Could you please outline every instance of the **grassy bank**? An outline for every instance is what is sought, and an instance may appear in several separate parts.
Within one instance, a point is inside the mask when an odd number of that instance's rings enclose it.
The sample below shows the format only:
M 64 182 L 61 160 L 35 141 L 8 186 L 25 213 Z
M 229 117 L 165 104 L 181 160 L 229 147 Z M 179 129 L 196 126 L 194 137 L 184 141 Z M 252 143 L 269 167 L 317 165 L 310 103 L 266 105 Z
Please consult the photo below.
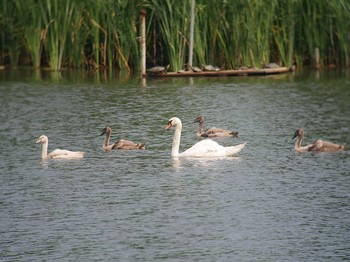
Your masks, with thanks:
M 89 0 L 18 0 L 8 1 L 0 1 L 0 65 L 17 66 L 47 67 L 53 70 L 59 70 L 65 68 L 80 68 L 95 69 L 107 67 L 134 73 L 140 69 L 141 53 L 139 49 L 140 19 L 139 14 L 140 10 L 147 10 L 147 61 L 149 66 L 169 63 L 174 71 L 181 69 L 187 61 L 190 18 L 190 0 L 143 0 L 107 0 L 103 1 Z M 314 1 L 298 0 L 240 0 L 236 1 L 216 0 L 196 0 L 196 8 L 193 65 L 211 64 L 231 69 L 242 65 L 261 67 L 264 63 L 275 62 L 288 66 L 294 63 L 298 65 L 314 65 L 315 48 L 319 49 L 321 65 L 330 65 L 345 66 L 350 64 L 350 2 L 346 0 Z

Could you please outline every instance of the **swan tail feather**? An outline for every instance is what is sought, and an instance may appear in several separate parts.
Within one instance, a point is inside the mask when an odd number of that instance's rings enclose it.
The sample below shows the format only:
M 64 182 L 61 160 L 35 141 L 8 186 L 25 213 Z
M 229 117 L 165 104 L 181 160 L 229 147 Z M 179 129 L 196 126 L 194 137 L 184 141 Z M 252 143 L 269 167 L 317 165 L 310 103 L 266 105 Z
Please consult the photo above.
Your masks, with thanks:
M 237 137 L 239 133 L 239 132 L 232 131 L 232 132 L 229 133 L 234 137 Z
M 247 142 L 240 144 L 235 146 L 227 147 L 225 151 L 225 152 L 227 156 L 231 156 L 237 154 L 239 152 L 245 147 L 246 143 Z

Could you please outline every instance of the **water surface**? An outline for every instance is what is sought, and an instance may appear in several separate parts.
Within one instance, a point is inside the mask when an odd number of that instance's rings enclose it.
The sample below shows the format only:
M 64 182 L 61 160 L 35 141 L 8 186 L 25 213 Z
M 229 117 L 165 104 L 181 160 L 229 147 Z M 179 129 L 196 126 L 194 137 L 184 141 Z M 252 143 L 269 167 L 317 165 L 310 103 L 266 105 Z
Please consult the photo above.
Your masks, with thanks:
M 5 261 L 254 261 L 342 261 L 350 258 L 350 152 L 330 154 L 300 154 L 294 152 L 292 136 L 296 128 L 302 127 L 305 131 L 305 144 L 319 138 L 350 145 L 350 86 L 349 71 L 309 72 L 266 77 L 150 79 L 145 80 L 114 78 L 97 75 L 87 76 L 78 72 L 63 72 L 57 75 L 17 71 L 0 71 L 0 141 L 0 191 L 0 260 Z M 247 146 L 236 157 L 209 160 L 191 159 L 173 160 L 170 156 L 173 132 L 164 130 L 166 122 L 174 115 L 183 121 L 181 151 L 196 143 L 196 126 L 193 122 L 198 113 L 206 116 L 206 127 L 215 126 L 239 131 L 239 138 L 224 138 L 216 141 L 227 146 L 247 142 Z M 40 160 L 40 146 L 34 143 L 41 134 L 49 136 L 49 151 L 58 148 L 86 151 L 86 157 L 81 160 Z M 146 143 L 146 150 L 103 152 L 100 131 L 106 125 L 113 129 L 112 140 L 123 138 Z

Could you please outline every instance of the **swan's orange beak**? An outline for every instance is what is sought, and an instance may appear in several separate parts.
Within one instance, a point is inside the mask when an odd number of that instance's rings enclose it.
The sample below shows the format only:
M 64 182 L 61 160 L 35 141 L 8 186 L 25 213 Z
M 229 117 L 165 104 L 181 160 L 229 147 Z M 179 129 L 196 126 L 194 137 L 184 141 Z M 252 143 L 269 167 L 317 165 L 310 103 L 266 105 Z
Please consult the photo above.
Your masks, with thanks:
M 168 130 L 172 127 L 171 121 L 169 121 L 166 125 L 165 129 Z

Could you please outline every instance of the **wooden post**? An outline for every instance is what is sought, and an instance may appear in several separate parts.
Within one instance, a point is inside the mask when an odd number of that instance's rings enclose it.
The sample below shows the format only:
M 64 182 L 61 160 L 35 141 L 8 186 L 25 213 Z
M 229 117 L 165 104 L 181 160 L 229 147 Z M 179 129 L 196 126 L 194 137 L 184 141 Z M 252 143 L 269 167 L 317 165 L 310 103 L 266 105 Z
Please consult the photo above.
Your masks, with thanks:
M 143 11 L 140 11 L 141 19 L 141 35 L 140 39 L 141 49 L 141 77 L 145 77 L 146 75 L 146 17 L 147 13 L 145 10 L 141 10 Z
M 319 48 L 315 48 L 315 67 L 317 70 L 320 69 L 320 65 L 319 61 L 320 59 Z
M 187 70 L 191 70 L 192 66 L 193 54 L 193 41 L 194 35 L 193 37 L 194 32 L 194 28 L 195 12 L 195 0 L 192 0 L 191 3 L 191 9 L 190 26 L 190 40 L 189 51 L 189 55 L 187 67 L 188 67 Z

